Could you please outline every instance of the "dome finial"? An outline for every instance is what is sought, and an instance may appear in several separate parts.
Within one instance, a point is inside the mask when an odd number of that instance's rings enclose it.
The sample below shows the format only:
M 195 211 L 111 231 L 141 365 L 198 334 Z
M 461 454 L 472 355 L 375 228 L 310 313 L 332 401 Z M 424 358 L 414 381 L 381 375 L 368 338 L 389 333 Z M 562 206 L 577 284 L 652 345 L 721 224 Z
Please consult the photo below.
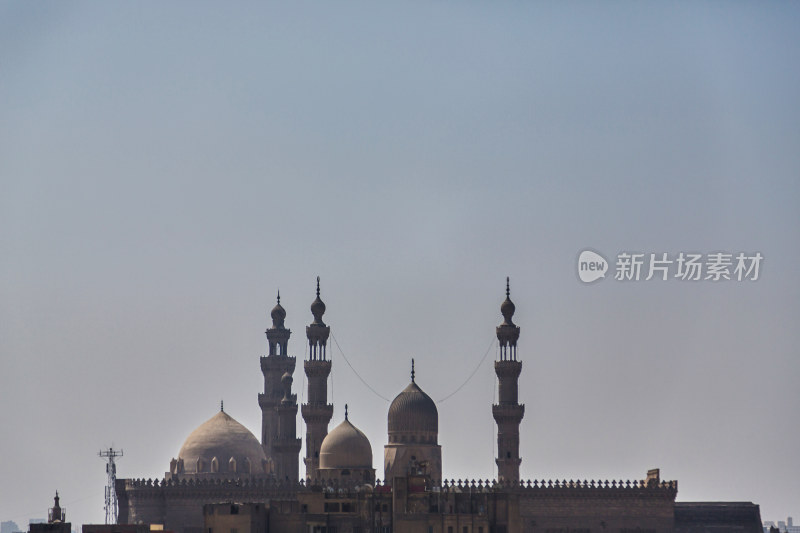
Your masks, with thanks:
M 314 317 L 314 324 L 321 326 L 325 326 L 325 325 L 322 319 L 323 314 L 325 313 L 326 307 L 324 303 L 320 297 L 320 277 L 317 275 L 316 298 L 311 306 L 311 311 Z
M 506 295 L 506 299 L 501 305 L 501 313 L 504 318 L 503 324 L 506 325 L 514 326 L 513 320 L 512 318 L 515 312 L 515 306 L 510 299 L 510 278 L 507 277 Z
M 413 358 L 412 357 L 411 368 L 411 381 L 414 382 L 415 382 L 415 363 Z
M 345 404 L 345 420 L 348 420 L 348 404 Z
M 277 303 L 270 313 L 271 318 L 273 323 L 273 329 L 284 329 L 284 321 L 286 317 L 286 313 L 285 309 L 281 306 L 280 301 L 280 293 L 278 289 L 277 294 Z
M 220 405 L 220 412 L 224 412 L 224 402 L 221 398 Z

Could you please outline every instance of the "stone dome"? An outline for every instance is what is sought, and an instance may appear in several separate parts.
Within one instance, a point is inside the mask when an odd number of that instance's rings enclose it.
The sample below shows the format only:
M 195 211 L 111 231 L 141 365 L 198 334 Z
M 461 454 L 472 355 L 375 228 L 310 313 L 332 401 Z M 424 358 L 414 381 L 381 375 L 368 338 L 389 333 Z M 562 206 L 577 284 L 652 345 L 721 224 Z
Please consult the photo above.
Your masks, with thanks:
M 184 473 L 189 474 L 217 474 L 222 473 L 242 475 L 264 473 L 264 467 L 267 458 L 261 445 L 255 436 L 245 427 L 222 410 L 192 432 L 186 440 L 179 452 L 178 459 L 183 461 Z
M 273 327 L 283 327 L 286 316 L 286 312 L 284 308 L 280 305 L 280 301 L 278 298 L 278 302 L 271 312 L 271 316 L 273 323 Z
M 372 451 L 370 443 L 366 436 L 346 419 L 324 437 L 320 448 L 319 461 L 319 469 L 372 469 Z
M 435 438 L 438 434 L 438 411 L 433 400 L 413 381 L 391 402 L 388 414 L 388 430 L 390 438 L 394 435 L 407 434 Z

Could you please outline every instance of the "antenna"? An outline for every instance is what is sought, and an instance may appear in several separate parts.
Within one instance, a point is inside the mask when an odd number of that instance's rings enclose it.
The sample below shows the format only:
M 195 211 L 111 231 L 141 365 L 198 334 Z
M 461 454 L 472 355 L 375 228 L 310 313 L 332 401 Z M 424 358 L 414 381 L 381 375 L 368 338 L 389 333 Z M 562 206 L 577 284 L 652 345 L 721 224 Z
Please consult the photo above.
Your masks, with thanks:
M 110 448 L 107 450 L 101 450 L 98 454 L 99 457 L 106 459 L 107 485 L 105 488 L 105 524 L 116 524 L 118 516 L 118 502 L 115 488 L 116 482 L 116 471 L 115 458 L 123 456 L 123 450 L 116 450 Z

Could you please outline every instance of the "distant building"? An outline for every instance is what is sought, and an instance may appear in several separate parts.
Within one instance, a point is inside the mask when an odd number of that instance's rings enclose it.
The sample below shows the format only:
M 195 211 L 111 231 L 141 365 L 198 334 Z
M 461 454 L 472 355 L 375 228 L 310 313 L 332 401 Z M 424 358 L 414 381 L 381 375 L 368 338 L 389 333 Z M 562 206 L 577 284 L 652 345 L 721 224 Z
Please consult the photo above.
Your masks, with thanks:
M 778 521 L 777 524 L 773 521 L 767 521 L 763 522 L 763 529 L 764 533 L 771 533 L 771 529 L 775 529 L 780 533 L 800 533 L 800 526 L 794 525 L 793 522 L 793 518 L 789 516 L 786 521 Z
M 333 407 L 327 400 L 327 381 L 332 365 L 325 352 L 331 328 L 322 321 L 326 307 L 320 297 L 318 280 L 317 296 L 311 306 L 313 321 L 306 329 L 308 352 L 303 365 L 308 383 L 307 401 L 300 410 L 306 425 L 305 476 L 299 476 L 300 439 L 296 433 L 298 403 L 292 388 L 296 359 L 289 355 L 288 341 L 292 332 L 284 326 L 286 312 L 279 302 L 271 312 L 272 325 L 266 332 L 269 353 L 259 359 L 265 391 L 257 396 L 262 415 L 261 441 L 222 409 L 190 434 L 162 479 L 117 479 L 120 523 L 157 524 L 180 533 L 651 533 L 762 533 L 759 506 L 746 502 L 676 503 L 677 481 L 661 481 L 659 469 L 649 470 L 645 479 L 629 481 L 520 480 L 521 448 L 519 429 L 526 408 L 518 402 L 518 383 L 522 368 L 516 349 L 521 328 L 512 322 L 515 311 L 508 286 L 500 310 L 504 320 L 496 329 L 500 356 L 493 366 L 498 380 L 498 403 L 489 407 L 497 424 L 498 480 L 447 480 L 442 473 L 442 449 L 438 442 L 438 413 L 435 403 L 418 385 L 412 360 L 411 383 L 393 399 L 388 411 L 388 443 L 384 449 L 384 481 L 376 480 L 370 441 L 351 421 L 346 405 L 344 421 L 328 433 Z
M 29 526 L 30 533 L 71 533 L 71 523 L 66 522 L 66 509 L 60 506 L 60 499 L 57 490 L 54 499 L 54 506 L 49 509 L 47 523 L 37 523 L 31 522 Z
M 15 533 L 20 532 L 20 527 L 13 521 L 4 521 L 0 523 L 0 533 Z

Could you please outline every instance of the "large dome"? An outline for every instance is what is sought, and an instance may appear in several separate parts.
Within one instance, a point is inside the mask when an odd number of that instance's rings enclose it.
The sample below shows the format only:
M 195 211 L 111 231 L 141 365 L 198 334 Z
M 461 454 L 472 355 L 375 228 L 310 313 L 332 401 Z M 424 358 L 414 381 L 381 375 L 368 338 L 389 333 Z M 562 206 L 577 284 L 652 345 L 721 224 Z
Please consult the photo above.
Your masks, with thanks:
M 320 448 L 320 457 L 319 469 L 372 469 L 372 449 L 369 441 L 363 433 L 346 419 L 324 438 Z
M 183 463 L 184 473 L 189 474 L 251 474 L 264 473 L 266 458 L 263 448 L 255 436 L 246 428 L 222 410 L 192 432 L 183 444 L 178 457 Z
M 392 402 L 388 414 L 388 429 L 390 442 L 435 442 L 438 435 L 438 411 L 433 400 L 412 381 Z

